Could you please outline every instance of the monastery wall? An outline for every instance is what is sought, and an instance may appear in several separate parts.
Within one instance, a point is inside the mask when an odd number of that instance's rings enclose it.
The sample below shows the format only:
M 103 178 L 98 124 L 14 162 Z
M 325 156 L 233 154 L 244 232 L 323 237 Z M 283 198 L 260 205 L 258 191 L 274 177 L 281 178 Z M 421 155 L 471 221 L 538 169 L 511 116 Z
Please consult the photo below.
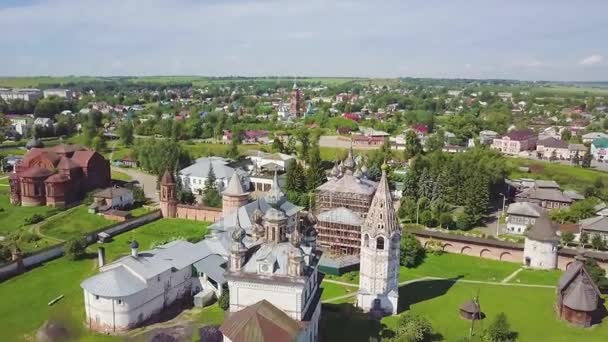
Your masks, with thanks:
M 179 204 L 177 205 L 176 216 L 177 218 L 197 221 L 201 221 L 214 222 L 218 220 L 222 217 L 222 209 L 218 208 Z
M 523 265 L 524 261 L 523 244 L 477 237 L 450 234 L 432 231 L 415 231 L 413 233 L 425 248 L 432 241 L 438 241 L 441 245 L 443 250 L 450 253 L 461 254 L 496 260 L 520 263 Z M 558 252 L 557 269 L 565 270 L 574 261 L 577 251 L 571 248 L 560 248 Z M 608 253 L 592 251 L 586 251 L 585 254 L 597 260 L 600 267 L 605 268 L 608 272 Z

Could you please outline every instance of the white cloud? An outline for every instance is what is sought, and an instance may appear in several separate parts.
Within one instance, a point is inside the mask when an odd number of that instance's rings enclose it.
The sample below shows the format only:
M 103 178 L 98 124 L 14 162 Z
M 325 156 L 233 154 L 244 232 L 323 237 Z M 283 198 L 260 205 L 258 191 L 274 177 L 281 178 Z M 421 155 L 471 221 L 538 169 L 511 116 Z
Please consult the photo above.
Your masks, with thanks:
M 587 57 L 586 57 L 579 61 L 579 65 L 588 66 L 598 65 L 603 63 L 604 59 L 605 58 L 601 55 L 597 54 L 594 54 Z

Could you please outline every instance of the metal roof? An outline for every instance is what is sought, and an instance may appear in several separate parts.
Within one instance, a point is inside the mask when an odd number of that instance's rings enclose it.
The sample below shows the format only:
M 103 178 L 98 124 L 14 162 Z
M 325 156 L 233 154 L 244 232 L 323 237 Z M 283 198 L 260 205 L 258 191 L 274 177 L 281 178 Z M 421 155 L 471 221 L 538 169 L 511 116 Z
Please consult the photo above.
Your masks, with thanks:
M 198 261 L 193 264 L 197 271 L 204 273 L 219 284 L 227 283 L 224 277 L 225 270 L 222 266 L 226 264 L 226 259 L 219 255 L 215 254 L 212 254 Z
M 507 210 L 507 214 L 512 215 L 517 215 L 533 217 L 539 217 L 542 211 L 542 209 L 537 205 L 532 203 L 526 202 L 516 202 L 509 205 Z
M 195 163 L 179 171 L 179 174 L 183 176 L 205 178 L 208 176 L 210 167 L 212 165 L 214 173 L 217 179 L 229 179 L 235 171 L 234 168 L 227 166 L 228 161 L 226 159 L 217 157 L 210 157 L 206 158 L 202 158 L 196 159 Z M 239 169 L 235 169 L 240 174 L 238 175 L 244 176 L 248 174 L 244 171 Z
M 603 216 L 595 216 L 597 217 L 593 217 L 581 220 L 579 223 L 582 229 L 585 230 L 590 230 L 597 231 L 608 232 L 608 218 Z
M 135 275 L 124 266 L 119 266 L 100 273 L 87 279 L 81 283 L 81 287 L 91 294 L 107 297 L 125 297 L 146 289 L 147 283 Z
M 360 226 L 362 222 L 360 215 L 348 209 L 343 207 L 339 207 L 320 213 L 317 217 L 318 221 L 343 224 L 354 226 Z

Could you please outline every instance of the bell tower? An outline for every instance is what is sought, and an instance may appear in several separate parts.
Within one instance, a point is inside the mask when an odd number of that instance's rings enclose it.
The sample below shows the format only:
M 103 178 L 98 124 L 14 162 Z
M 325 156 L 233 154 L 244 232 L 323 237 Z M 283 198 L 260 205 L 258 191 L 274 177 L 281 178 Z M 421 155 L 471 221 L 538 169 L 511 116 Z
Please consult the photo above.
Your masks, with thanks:
M 356 305 L 366 312 L 373 312 L 381 315 L 397 313 L 398 303 L 398 288 L 401 228 L 397 220 L 386 175 L 386 166 L 383 166 L 381 179 L 366 217 L 361 228 L 360 279 Z
M 159 199 L 161 212 L 164 218 L 175 218 L 177 215 L 177 203 L 176 184 L 174 179 L 171 173 L 167 169 L 161 179 L 160 186 L 160 190 Z

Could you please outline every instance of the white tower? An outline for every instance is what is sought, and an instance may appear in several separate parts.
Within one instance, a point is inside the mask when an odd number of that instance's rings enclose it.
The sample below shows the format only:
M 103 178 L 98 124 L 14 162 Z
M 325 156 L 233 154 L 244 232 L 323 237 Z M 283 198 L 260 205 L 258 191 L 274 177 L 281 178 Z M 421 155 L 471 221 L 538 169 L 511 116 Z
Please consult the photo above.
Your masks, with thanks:
M 528 267 L 539 269 L 557 269 L 559 236 L 556 234 L 556 230 L 547 214 L 544 211 L 539 218 L 537 218 L 534 225 L 526 231 L 525 235 L 524 254 L 524 265 Z
M 360 276 L 359 290 L 357 298 L 357 306 L 366 311 L 375 311 L 382 314 L 396 314 L 398 306 L 398 288 L 401 228 L 397 220 L 386 175 L 385 166 L 382 166 L 382 176 L 368 212 L 361 229 Z

